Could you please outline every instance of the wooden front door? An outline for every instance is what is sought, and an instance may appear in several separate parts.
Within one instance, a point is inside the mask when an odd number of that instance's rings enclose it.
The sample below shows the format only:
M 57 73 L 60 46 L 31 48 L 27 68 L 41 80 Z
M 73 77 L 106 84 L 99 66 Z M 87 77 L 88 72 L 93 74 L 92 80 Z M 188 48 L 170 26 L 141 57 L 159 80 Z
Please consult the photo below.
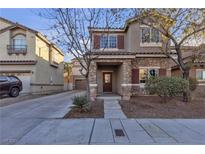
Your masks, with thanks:
M 103 92 L 112 92 L 112 73 L 110 72 L 104 72 L 103 75 Z

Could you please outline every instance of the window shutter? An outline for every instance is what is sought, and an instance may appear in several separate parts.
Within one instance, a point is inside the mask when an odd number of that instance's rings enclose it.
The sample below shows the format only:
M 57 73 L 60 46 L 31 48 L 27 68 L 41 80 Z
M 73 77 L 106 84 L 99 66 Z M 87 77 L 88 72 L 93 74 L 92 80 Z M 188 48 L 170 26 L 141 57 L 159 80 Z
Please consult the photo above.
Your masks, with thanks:
M 118 41 L 117 40 L 117 45 L 118 49 L 124 49 L 124 35 L 118 35 L 117 39 Z
M 139 82 L 139 69 L 132 69 L 132 84 L 138 84 Z
M 94 35 L 94 41 L 93 48 L 96 49 L 100 49 L 100 36 L 98 35 Z
M 159 76 L 166 76 L 166 69 L 159 69 Z

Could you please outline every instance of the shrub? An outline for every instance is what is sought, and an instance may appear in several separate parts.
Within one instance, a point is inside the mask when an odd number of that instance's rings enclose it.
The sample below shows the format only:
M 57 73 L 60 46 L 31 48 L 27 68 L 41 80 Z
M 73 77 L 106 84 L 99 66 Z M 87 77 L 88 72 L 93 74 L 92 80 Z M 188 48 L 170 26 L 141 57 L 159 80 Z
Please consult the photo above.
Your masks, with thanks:
M 198 80 L 197 82 L 196 78 L 189 78 L 189 88 L 192 92 L 193 91 L 197 88 L 198 84 Z
M 171 97 L 179 96 L 184 92 L 187 90 L 188 86 L 188 81 L 185 80 L 181 78 L 177 77 L 152 77 L 148 79 L 145 85 L 145 90 L 150 94 L 155 94 L 159 96 L 163 99 L 163 102 L 167 102 L 167 99 Z
M 88 106 L 88 102 L 86 96 L 76 96 L 73 98 L 73 102 L 74 108 L 76 108 L 80 109 L 81 113 L 83 111 L 86 111 Z

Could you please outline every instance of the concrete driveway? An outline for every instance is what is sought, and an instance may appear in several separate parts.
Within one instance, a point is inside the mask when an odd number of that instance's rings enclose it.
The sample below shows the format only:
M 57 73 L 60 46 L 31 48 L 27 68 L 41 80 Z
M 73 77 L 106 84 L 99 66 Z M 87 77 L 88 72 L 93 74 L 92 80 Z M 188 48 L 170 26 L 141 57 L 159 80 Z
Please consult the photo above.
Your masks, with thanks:
M 122 119 L 61 119 L 68 112 L 69 108 L 72 104 L 72 96 L 83 94 L 83 92 L 78 93 L 64 93 L 26 101 L 0 108 L 0 144 L 205 144 L 205 119 Z
M 86 92 L 64 92 L 66 93 L 62 93 L 43 97 L 24 101 L 18 103 L 3 107 L 0 107 L 0 144 L 14 144 L 20 140 L 20 138 L 26 134 L 31 130 L 37 126 L 42 122 L 48 120 L 62 118 L 70 109 L 71 104 L 72 106 L 72 97 L 76 95 L 81 95 L 85 93 Z

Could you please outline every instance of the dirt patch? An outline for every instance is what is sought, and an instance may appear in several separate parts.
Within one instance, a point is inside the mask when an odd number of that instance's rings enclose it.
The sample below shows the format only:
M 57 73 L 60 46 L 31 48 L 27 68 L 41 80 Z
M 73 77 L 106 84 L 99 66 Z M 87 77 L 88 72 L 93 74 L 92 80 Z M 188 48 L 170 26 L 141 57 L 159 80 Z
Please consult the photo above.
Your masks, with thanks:
M 139 97 L 134 97 L 129 101 L 120 101 L 120 105 L 121 105 L 123 111 L 128 118 L 205 118 L 205 97 L 200 97 L 194 98 L 192 102 L 188 103 L 185 103 L 180 100 L 182 98 L 176 98 L 171 100 L 167 103 L 161 103 L 161 99 L 159 97 L 155 96 L 137 96 Z
M 79 109 L 73 108 L 63 117 L 67 119 L 68 118 L 104 118 L 104 105 L 103 100 L 98 100 L 96 101 L 91 103 L 91 107 L 90 111 L 86 112 L 80 112 Z

